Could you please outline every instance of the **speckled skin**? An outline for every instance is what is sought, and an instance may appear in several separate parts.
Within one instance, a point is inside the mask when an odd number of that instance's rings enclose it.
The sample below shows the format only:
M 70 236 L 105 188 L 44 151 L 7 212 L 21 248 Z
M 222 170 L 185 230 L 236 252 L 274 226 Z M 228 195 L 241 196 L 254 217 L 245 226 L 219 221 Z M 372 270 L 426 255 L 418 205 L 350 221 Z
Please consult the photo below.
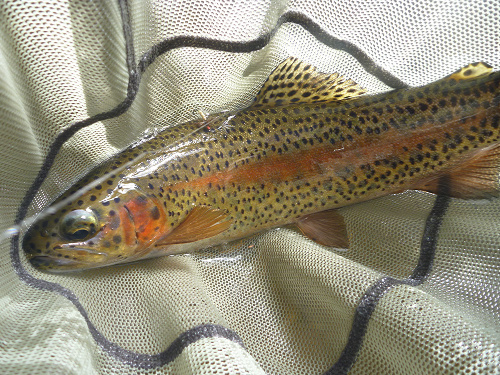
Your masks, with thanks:
M 120 166 L 147 151 L 138 164 L 127 168 L 65 207 L 62 211 L 35 225 L 24 242 L 25 250 L 38 268 L 59 269 L 87 268 L 134 260 L 139 258 L 181 252 L 236 239 L 262 230 L 295 222 L 304 215 L 335 208 L 414 188 L 430 178 L 442 175 L 476 150 L 498 143 L 500 138 L 500 71 L 490 75 L 461 81 L 444 79 L 423 87 L 400 90 L 331 103 L 301 104 L 246 109 L 235 113 L 226 113 L 167 129 L 154 138 L 124 151 L 95 170 L 68 192 L 66 196 L 95 178 Z M 122 227 L 118 236 L 112 229 L 107 237 L 95 240 L 93 246 L 109 254 L 91 259 L 89 253 L 61 248 L 57 222 L 68 210 L 92 208 L 102 223 L 109 221 L 110 210 L 118 214 L 127 201 L 133 203 L 133 209 L 143 209 L 145 237 L 141 241 L 135 218 L 137 236 L 127 236 Z M 194 206 L 209 206 L 223 210 L 232 225 L 222 233 L 201 241 L 157 247 L 152 246 L 161 236 L 173 230 L 183 221 Z M 131 187 L 125 195 L 120 188 L 124 183 Z M 126 215 L 122 214 L 117 225 L 123 226 Z M 143 205 L 139 204 L 141 197 L 148 197 Z M 84 257 L 86 262 L 73 264 Z

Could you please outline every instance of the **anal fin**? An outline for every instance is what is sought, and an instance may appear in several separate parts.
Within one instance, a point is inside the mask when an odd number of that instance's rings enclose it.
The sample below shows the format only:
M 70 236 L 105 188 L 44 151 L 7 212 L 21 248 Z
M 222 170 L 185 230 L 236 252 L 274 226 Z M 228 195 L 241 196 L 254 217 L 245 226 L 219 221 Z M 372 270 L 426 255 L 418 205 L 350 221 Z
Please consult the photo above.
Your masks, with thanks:
M 468 158 L 448 172 L 445 180 L 448 185 L 448 195 L 455 198 L 466 199 L 486 199 L 498 196 L 500 195 L 500 183 L 499 179 L 500 165 L 500 145 L 494 145 L 476 152 L 472 157 Z M 422 190 L 434 193 L 438 193 L 439 177 L 415 187 L 416 190 Z
M 227 213 L 223 210 L 217 209 L 207 206 L 195 206 L 189 213 L 184 220 L 165 237 L 157 242 L 154 246 L 161 246 L 171 244 L 188 243 L 212 237 L 221 233 L 228 229 L 231 225 L 231 221 L 227 219 L 228 217 Z
M 296 224 L 305 236 L 322 245 L 331 247 L 342 248 L 348 248 L 349 244 L 348 235 L 343 217 L 335 210 L 327 210 L 305 216 L 299 219 Z

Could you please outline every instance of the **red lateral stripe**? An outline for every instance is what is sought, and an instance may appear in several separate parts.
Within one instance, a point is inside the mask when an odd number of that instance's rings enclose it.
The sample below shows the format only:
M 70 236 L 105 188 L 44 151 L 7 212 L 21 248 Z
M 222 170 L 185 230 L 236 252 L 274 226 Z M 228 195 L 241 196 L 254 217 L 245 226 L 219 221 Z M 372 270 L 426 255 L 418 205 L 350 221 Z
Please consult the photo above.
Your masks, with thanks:
M 274 155 L 269 157 L 265 157 L 258 161 L 251 161 L 247 164 L 237 163 L 236 167 L 230 165 L 228 169 L 208 176 L 197 178 L 187 182 L 179 182 L 172 186 L 176 189 L 188 188 L 205 190 L 209 184 L 215 187 L 233 183 L 250 186 L 260 183 L 277 183 L 285 181 L 293 182 L 319 176 L 327 176 L 336 177 L 336 172 L 340 173 L 347 168 L 351 169 L 358 166 L 386 158 L 396 157 L 407 159 L 412 151 L 418 151 L 417 145 L 428 146 L 432 140 L 437 141 L 436 148 L 438 154 L 446 140 L 445 133 L 454 134 L 460 133 L 465 134 L 470 126 L 478 124 L 486 116 L 486 112 L 482 116 L 478 114 L 474 119 L 470 118 L 462 124 L 458 119 L 450 121 L 447 125 L 432 124 L 411 131 L 405 130 L 390 129 L 381 135 L 360 136 L 349 144 L 345 143 L 345 147 L 341 147 L 341 141 L 338 146 L 327 145 L 297 152 L 293 154 Z M 231 163 L 235 163 L 234 159 Z

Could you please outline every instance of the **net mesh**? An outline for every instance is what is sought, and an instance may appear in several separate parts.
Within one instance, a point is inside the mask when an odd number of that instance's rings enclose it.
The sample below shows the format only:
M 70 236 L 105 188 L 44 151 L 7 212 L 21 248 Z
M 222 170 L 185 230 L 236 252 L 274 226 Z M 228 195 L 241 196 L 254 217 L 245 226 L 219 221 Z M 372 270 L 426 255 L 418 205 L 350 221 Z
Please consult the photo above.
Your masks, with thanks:
M 31 267 L 19 250 L 17 236 L 2 239 L 0 257 L 0 372 L 11 374 L 124 374 L 128 373 L 167 374 L 296 374 L 347 373 L 419 374 L 496 374 L 500 365 L 500 238 L 499 199 L 485 202 L 451 200 L 439 210 L 435 195 L 412 191 L 341 209 L 353 242 L 349 252 L 330 251 L 307 240 L 295 231 L 284 227 L 219 247 L 177 256 L 71 274 L 46 274 Z M 483 60 L 500 70 L 500 6 L 498 2 L 287 1 L 148 1 L 96 2 L 2 2 L 0 6 L 0 230 L 11 229 L 28 190 L 41 169 L 49 172 L 29 205 L 28 218 L 49 205 L 52 200 L 95 165 L 143 136 L 205 114 L 246 107 L 277 63 L 292 55 L 327 72 L 338 72 L 358 82 L 371 93 L 432 82 L 469 63 Z M 428 214 L 437 208 L 441 223 L 437 245 L 429 258 L 421 249 Z M 93 116 L 110 113 L 65 139 L 56 136 Z M 421 261 L 428 264 L 423 281 L 414 270 Z

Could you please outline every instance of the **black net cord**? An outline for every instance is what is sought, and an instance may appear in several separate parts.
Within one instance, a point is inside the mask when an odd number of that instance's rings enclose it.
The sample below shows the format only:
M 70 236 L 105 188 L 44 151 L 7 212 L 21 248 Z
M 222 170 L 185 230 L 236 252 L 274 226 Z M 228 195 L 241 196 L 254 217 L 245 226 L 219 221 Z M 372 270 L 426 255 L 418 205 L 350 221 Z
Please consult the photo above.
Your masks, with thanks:
M 324 375 L 336 375 L 347 374 L 354 364 L 360 352 L 370 319 L 380 299 L 395 286 L 400 285 L 406 285 L 417 286 L 423 283 L 431 272 L 437 246 L 439 230 L 450 201 L 448 194 L 449 190 L 449 186 L 445 178 L 441 178 L 439 186 L 439 191 L 432 209 L 428 216 L 425 224 L 424 231 L 421 241 L 419 260 L 411 275 L 405 279 L 397 279 L 390 277 L 384 277 L 380 279 L 366 291 L 357 306 L 348 340 L 338 360 Z

